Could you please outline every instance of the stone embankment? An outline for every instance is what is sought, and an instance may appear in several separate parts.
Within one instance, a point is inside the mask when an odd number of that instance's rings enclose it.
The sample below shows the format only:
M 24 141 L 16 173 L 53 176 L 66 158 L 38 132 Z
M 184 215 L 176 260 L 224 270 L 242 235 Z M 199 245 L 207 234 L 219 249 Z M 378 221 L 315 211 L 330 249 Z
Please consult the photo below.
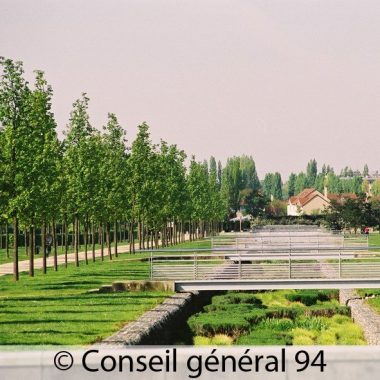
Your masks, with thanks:
M 137 345 L 168 344 L 172 344 L 178 334 L 178 329 L 185 329 L 185 323 L 188 317 L 202 308 L 207 303 L 209 303 L 212 295 L 208 292 L 200 293 L 178 293 L 168 298 L 161 304 L 149 311 L 143 314 L 138 320 L 129 323 L 116 333 L 96 345 L 115 347 Z
M 351 289 L 341 289 L 339 295 L 341 304 L 345 304 L 351 308 L 351 315 L 354 321 L 361 326 L 364 332 L 365 338 L 369 345 L 380 345 L 380 315 L 367 304 L 364 299 L 359 296 L 355 290 Z

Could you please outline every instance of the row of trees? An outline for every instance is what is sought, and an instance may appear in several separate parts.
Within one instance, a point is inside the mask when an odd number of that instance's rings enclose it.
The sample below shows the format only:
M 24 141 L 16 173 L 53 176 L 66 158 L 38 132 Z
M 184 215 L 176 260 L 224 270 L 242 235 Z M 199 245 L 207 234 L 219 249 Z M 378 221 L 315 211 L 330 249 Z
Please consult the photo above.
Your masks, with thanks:
M 291 174 L 285 186 L 279 173 L 268 173 L 260 183 L 252 156 L 230 157 L 224 167 L 212 157 L 209 162 L 198 162 L 192 156 L 189 165 L 185 165 L 186 154 L 175 145 L 170 145 L 163 141 L 156 145 L 151 141 L 148 124 L 139 125 L 137 137 L 128 147 L 126 133 L 114 113 L 109 113 L 106 122 L 101 131 L 91 125 L 88 110 L 89 98 L 84 94 L 74 102 L 63 142 L 57 138 L 57 126 L 51 109 L 53 92 L 42 71 L 36 71 L 34 87 L 25 80 L 22 63 L 0 57 L 1 75 L 0 90 L 0 225 L 6 225 L 5 232 L 7 250 L 10 222 L 13 239 L 14 275 L 18 280 L 19 229 L 24 233 L 23 244 L 28 248 L 30 276 L 34 276 L 34 257 L 37 244 L 42 244 L 43 260 L 43 271 L 46 272 L 46 234 L 53 236 L 54 268 L 58 270 L 57 241 L 64 247 L 66 263 L 69 243 L 74 246 L 76 266 L 79 266 L 79 246 L 84 244 L 85 262 L 89 262 L 89 254 L 95 261 L 95 244 L 100 243 L 102 260 L 105 248 L 110 259 L 117 254 L 121 228 L 129 239 L 130 252 L 134 252 L 137 237 L 139 249 L 158 247 L 159 239 L 163 246 L 183 241 L 185 230 L 194 239 L 219 230 L 222 222 L 242 210 L 255 216 L 266 214 L 279 215 L 284 213 L 284 204 L 278 201 L 300 192 L 307 187 L 315 187 L 322 192 L 325 185 L 331 192 L 361 192 L 363 185 L 361 177 L 342 178 L 334 174 L 333 168 L 324 165 L 319 173 L 316 160 L 309 161 L 305 173 Z
M 368 167 L 366 164 L 362 173 L 353 170 L 347 167 L 342 170 L 340 175 L 335 174 L 333 168 L 328 165 L 323 165 L 320 172 L 318 172 L 317 162 L 314 158 L 308 162 L 307 167 L 305 172 L 301 172 L 297 174 L 291 173 L 286 183 L 284 184 L 283 191 L 284 199 L 299 193 L 306 188 L 312 187 L 323 193 L 325 186 L 329 193 L 353 193 L 358 194 L 368 192 L 368 185 L 363 177 L 368 176 Z M 377 195 L 377 188 L 375 185 L 375 191 L 372 191 L 373 195 Z
M 356 232 L 365 226 L 380 228 L 380 202 L 377 200 L 367 201 L 364 196 L 360 196 L 355 199 L 347 199 L 344 203 L 332 201 L 328 211 L 325 215 L 325 220 L 331 229 L 354 229 Z
M 127 222 L 130 245 L 130 252 L 134 252 L 136 234 L 140 248 L 157 247 L 160 238 L 162 245 L 174 244 L 183 240 L 185 228 L 189 230 L 191 239 L 204 235 L 206 229 L 210 232 L 217 230 L 227 211 L 227 205 L 221 197 L 221 164 L 217 165 L 214 157 L 208 162 L 197 162 L 193 156 L 188 171 L 185 165 L 186 154 L 175 145 L 170 145 L 163 141 L 154 145 L 150 138 L 149 128 L 146 122 L 139 126 L 136 139 L 127 147 L 124 130 L 113 113 L 109 113 L 107 121 L 101 132 L 91 125 L 88 110 L 89 98 L 84 94 L 74 102 L 64 140 L 60 141 L 57 136 L 57 126 L 51 109 L 53 92 L 41 71 L 35 72 L 35 82 L 32 88 L 25 79 L 22 63 L 1 57 L 2 78 L 0 84 L 0 213 L 3 224 L 12 223 L 14 267 L 14 278 L 18 280 L 19 232 L 21 226 L 29 246 L 29 275 L 34 276 L 34 261 L 36 245 L 36 231 L 40 232 L 43 256 L 43 271 L 46 272 L 46 236 L 49 232 L 53 236 L 54 268 L 58 270 L 56 230 L 58 225 L 64 240 L 66 264 L 70 229 L 72 231 L 76 265 L 79 266 L 79 253 L 80 235 L 83 240 L 86 264 L 90 251 L 95 261 L 95 242 L 101 243 L 101 255 L 104 260 L 104 245 L 110 258 L 118 253 L 117 246 L 119 225 Z M 115 243 L 111 253 L 111 241 Z

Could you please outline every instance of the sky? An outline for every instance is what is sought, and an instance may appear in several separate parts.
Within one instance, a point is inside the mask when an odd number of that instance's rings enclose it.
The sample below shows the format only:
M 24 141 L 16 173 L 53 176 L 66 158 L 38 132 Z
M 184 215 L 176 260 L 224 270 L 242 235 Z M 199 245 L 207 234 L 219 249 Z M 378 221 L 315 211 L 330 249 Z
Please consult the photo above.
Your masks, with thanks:
M 366 162 L 371 170 L 379 169 L 380 117 L 380 6 L 379 0 L 182 0 L 44 0 L 0 0 L 0 55 L 24 62 L 26 77 L 33 83 L 33 70 L 42 69 L 54 90 L 53 109 L 59 130 L 65 130 L 73 102 L 84 92 L 89 95 L 91 124 L 99 129 L 105 124 L 108 112 L 114 112 L 125 129 L 130 142 L 135 138 L 138 125 L 145 121 L 149 124 L 153 141 L 166 140 L 202 160 L 213 156 L 224 163 L 229 156 L 245 154 L 253 156 L 260 178 L 267 172 L 279 171 L 286 178 L 290 172 L 305 170 L 308 160 L 315 158 L 321 168 L 323 162 L 332 165 L 338 172 L 344 165 L 361 170 Z

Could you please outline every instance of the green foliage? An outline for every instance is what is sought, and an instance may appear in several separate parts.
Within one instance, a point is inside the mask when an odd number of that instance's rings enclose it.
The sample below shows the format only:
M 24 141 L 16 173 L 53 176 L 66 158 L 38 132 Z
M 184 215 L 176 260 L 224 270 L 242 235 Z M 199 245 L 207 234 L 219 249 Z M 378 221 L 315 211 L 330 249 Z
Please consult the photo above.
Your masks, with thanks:
M 317 163 L 315 159 L 313 159 L 308 162 L 306 172 L 306 186 L 309 187 L 314 187 L 317 176 L 318 171 L 317 168 Z
M 228 294 L 213 297 L 213 305 L 234 304 L 252 304 L 258 306 L 262 304 L 262 301 L 256 296 L 257 295 L 252 293 L 234 292 L 233 292 L 226 293 Z
M 296 193 L 296 181 L 297 177 L 296 174 L 292 173 L 291 173 L 288 180 L 288 197 L 294 196 Z
M 211 338 L 211 345 L 232 345 L 233 341 L 233 338 L 227 335 L 223 334 L 216 334 L 215 336 Z
M 237 340 L 235 344 L 240 345 L 287 345 L 291 344 L 291 339 L 284 333 L 272 330 L 252 330 L 249 334 L 240 336 Z
M 306 175 L 302 172 L 297 175 L 297 178 L 295 182 L 295 193 L 298 194 L 307 187 L 307 179 Z
M 213 297 L 212 304 L 205 307 L 203 312 L 197 314 L 190 318 L 189 325 L 194 334 L 209 337 L 207 344 L 211 344 L 213 336 L 222 333 L 235 338 L 235 344 L 248 345 L 294 344 L 299 345 L 324 344 L 349 344 L 346 342 L 355 342 L 363 345 L 363 334 L 360 328 L 352 323 L 350 316 L 350 308 L 338 304 L 336 290 L 317 290 L 295 291 L 284 290 L 280 291 L 251 293 L 241 293 L 233 292 Z M 261 303 L 257 303 L 257 299 L 261 300 Z
M 211 345 L 211 338 L 203 336 L 196 336 L 193 338 L 193 342 L 195 346 L 204 346 Z
M 236 336 L 248 330 L 250 325 L 248 321 L 244 317 L 240 315 L 236 315 L 233 311 L 229 312 L 222 311 L 217 313 L 198 313 L 191 317 L 188 321 L 189 326 L 195 335 L 213 336 L 217 334 L 223 334 Z
M 297 291 L 294 293 L 286 294 L 285 296 L 289 301 L 294 302 L 300 302 L 307 306 L 315 305 L 319 301 L 327 301 L 332 298 L 337 299 L 338 297 L 338 291 L 328 290 L 304 290 L 302 291 Z

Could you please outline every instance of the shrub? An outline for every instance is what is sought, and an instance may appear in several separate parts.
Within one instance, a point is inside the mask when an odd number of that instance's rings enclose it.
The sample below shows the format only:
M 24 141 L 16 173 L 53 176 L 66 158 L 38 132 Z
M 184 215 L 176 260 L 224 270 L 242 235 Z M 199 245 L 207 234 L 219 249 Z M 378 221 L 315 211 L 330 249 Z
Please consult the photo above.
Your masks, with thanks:
M 206 305 L 203 310 L 206 312 L 217 312 L 224 311 L 232 313 L 236 313 L 240 314 L 244 313 L 248 313 L 258 308 L 254 305 L 246 304 L 215 304 Z
M 290 331 L 290 335 L 294 338 L 293 339 L 297 337 L 307 337 L 313 340 L 317 337 L 317 332 L 316 332 L 312 330 L 308 330 L 303 328 L 296 328 Z
M 340 305 L 333 301 L 334 302 L 326 302 L 322 304 L 316 304 L 311 306 L 304 310 L 304 315 L 307 316 L 314 316 L 331 317 L 335 315 L 335 314 L 339 314 L 343 315 L 350 316 L 350 309 L 349 307 Z
M 249 324 L 254 325 L 258 323 L 262 320 L 270 315 L 271 311 L 262 309 L 256 309 L 252 311 L 251 312 L 244 315 L 244 318 Z
M 236 344 L 241 345 L 287 345 L 291 344 L 291 338 L 284 333 L 268 329 L 266 330 L 254 330 L 249 333 L 251 334 L 240 336 L 236 342 Z
M 313 316 L 311 317 L 302 317 L 298 318 L 295 322 L 296 327 L 309 330 L 315 330 L 319 331 L 327 329 L 329 326 L 329 322 L 326 318 Z
M 236 336 L 244 332 L 248 331 L 250 324 L 242 315 L 225 312 L 216 312 L 212 314 L 206 313 L 198 313 L 193 316 L 188 320 L 188 324 L 190 328 L 195 335 L 213 336 L 217 334 L 223 334 Z
M 304 312 L 304 308 L 299 306 L 290 306 L 288 307 L 274 307 L 270 308 L 267 312 L 268 317 L 275 318 L 287 318 L 294 319 L 298 316 L 303 314 Z
M 319 301 L 321 302 L 328 301 L 331 299 L 338 299 L 338 292 L 331 290 L 304 290 L 302 291 L 298 291 L 294 293 L 290 293 L 285 295 L 288 300 L 292 302 L 300 302 L 307 306 L 315 305 Z
M 295 345 L 313 345 L 314 343 L 313 339 L 307 336 L 297 336 L 293 338 L 292 344 Z
M 223 305 L 230 304 L 236 305 L 237 304 L 247 304 L 259 306 L 263 303 L 262 302 L 259 298 L 257 298 L 255 294 L 249 293 L 238 293 L 232 292 L 227 294 L 219 296 L 214 296 L 212 300 L 212 304 L 216 305 L 223 304 Z
M 345 323 L 340 325 L 339 328 L 336 328 L 336 332 L 338 339 L 338 343 L 341 344 L 348 344 L 346 343 L 341 343 L 342 340 L 351 339 L 363 339 L 363 332 L 360 326 L 354 324 L 354 323 L 350 322 L 349 323 Z
M 332 315 L 331 322 L 335 323 L 333 324 L 338 324 L 338 325 L 346 323 L 351 323 L 352 321 L 350 317 L 346 315 L 337 314 L 333 316 Z
M 211 338 L 211 344 L 214 345 L 231 345 L 233 342 L 233 338 L 230 337 L 230 336 L 222 334 L 218 334 Z
M 294 326 L 294 321 L 288 318 L 274 319 L 276 318 L 268 318 L 263 320 L 259 323 L 258 328 L 263 329 L 270 329 L 282 331 L 290 330 L 295 327 Z
M 335 345 L 337 344 L 337 340 L 335 332 L 331 330 L 326 330 L 328 331 L 322 331 L 318 337 L 317 338 L 316 343 L 320 345 Z
M 211 345 L 211 339 L 207 337 L 201 336 L 195 336 L 193 340 L 195 346 L 200 346 Z

